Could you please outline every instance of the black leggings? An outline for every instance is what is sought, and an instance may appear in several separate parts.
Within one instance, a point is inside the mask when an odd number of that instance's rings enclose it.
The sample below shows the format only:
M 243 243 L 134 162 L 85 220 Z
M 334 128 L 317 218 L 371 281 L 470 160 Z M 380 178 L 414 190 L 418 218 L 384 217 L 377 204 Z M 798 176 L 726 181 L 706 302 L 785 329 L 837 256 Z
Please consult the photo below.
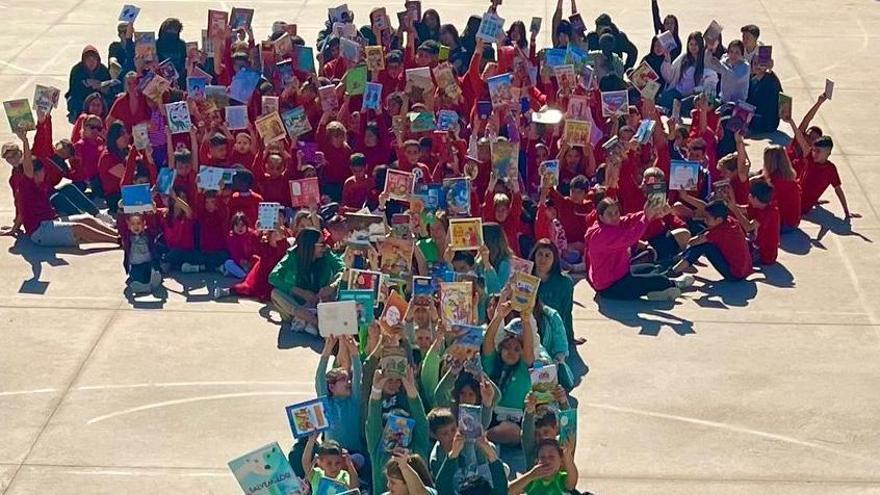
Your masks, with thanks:
M 642 265 L 634 270 L 632 267 L 629 273 L 609 287 L 598 292 L 600 296 L 612 299 L 630 300 L 637 299 L 651 292 L 661 291 L 675 286 L 674 282 L 664 275 L 656 273 L 653 269 L 653 265 Z
M 725 280 L 740 280 L 733 276 L 729 263 L 725 258 L 720 250 L 716 245 L 706 242 L 686 249 L 683 254 L 683 259 L 692 265 L 704 255 L 710 263 L 722 276 Z

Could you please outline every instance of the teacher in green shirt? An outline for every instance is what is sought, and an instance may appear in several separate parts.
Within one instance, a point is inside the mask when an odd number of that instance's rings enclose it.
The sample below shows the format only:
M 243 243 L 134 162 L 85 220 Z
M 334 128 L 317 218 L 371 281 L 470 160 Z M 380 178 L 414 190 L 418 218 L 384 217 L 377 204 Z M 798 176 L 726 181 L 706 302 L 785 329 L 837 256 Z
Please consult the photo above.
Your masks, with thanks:
M 569 276 L 561 272 L 559 253 L 555 245 L 549 240 L 545 238 L 537 241 L 529 259 L 534 262 L 534 275 L 539 277 L 541 281 L 538 291 L 538 296 L 544 305 L 555 309 L 562 319 L 569 344 L 580 345 L 584 343 L 586 339 L 574 337 L 572 316 L 573 306 L 573 293 L 574 287 L 573 282 Z

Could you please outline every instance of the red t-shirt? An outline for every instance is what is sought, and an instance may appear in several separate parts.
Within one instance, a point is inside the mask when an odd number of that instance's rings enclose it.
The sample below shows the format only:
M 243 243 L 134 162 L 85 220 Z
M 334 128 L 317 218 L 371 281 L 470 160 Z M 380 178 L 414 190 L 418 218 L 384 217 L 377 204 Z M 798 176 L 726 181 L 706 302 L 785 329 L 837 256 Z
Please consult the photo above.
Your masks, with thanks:
M 41 222 L 45 220 L 53 220 L 57 215 L 50 202 L 50 196 L 54 191 L 49 184 L 44 181 L 39 184 L 22 173 L 20 179 L 16 181 L 15 202 L 17 211 L 21 217 L 23 227 L 28 235 L 32 235 L 39 227 Z
M 277 202 L 288 207 L 292 206 L 292 200 L 290 190 L 289 182 L 288 178 L 283 175 L 276 177 L 271 177 L 266 173 L 258 180 L 259 192 L 266 202 Z
M 170 221 L 171 212 L 166 212 L 166 218 L 164 219 L 162 228 L 166 243 L 169 249 L 186 250 L 192 250 L 195 248 L 194 239 L 194 220 L 182 215 Z
M 731 274 L 738 279 L 742 279 L 748 276 L 752 271 L 752 262 L 750 252 L 745 234 L 738 223 L 730 217 L 726 221 L 709 230 L 707 234 L 707 242 L 711 243 L 717 247 L 730 266 Z
M 796 228 L 799 224 L 801 217 L 801 192 L 799 183 L 794 179 L 786 179 L 777 173 L 771 176 L 771 182 L 774 189 L 773 194 L 774 201 L 777 205 L 779 210 L 781 225 L 787 228 Z
M 672 230 L 687 227 L 685 223 L 676 215 L 671 213 L 661 218 L 656 218 L 648 222 L 645 232 L 641 239 L 647 241 L 659 236 L 664 235 Z
M 780 212 L 776 205 L 772 203 L 764 208 L 755 208 L 751 206 L 747 208 L 747 216 L 759 223 L 755 242 L 759 252 L 760 264 L 767 265 L 775 263 L 778 255 L 778 250 L 780 239 Z
M 800 183 L 802 191 L 801 200 L 801 213 L 806 214 L 817 204 L 822 195 L 829 186 L 836 188 L 840 186 L 841 182 L 835 165 L 830 161 L 820 164 L 815 162 L 811 155 L 804 160 L 803 174 Z
M 200 237 L 200 250 L 206 252 L 216 252 L 226 250 L 227 244 L 227 235 L 229 227 L 227 219 L 227 214 L 224 207 L 219 207 L 212 212 L 207 211 L 201 204 L 198 213 L 198 217 Z
M 234 215 L 237 211 L 242 211 L 245 215 L 248 221 L 248 226 L 254 226 L 258 213 L 259 203 L 263 201 L 263 197 L 259 194 L 253 192 L 244 194 L 239 192 L 234 192 L 230 198 L 228 204 L 228 211 L 230 215 Z
M 569 197 L 564 196 L 555 189 L 550 189 L 550 197 L 553 202 L 557 212 L 557 217 L 565 230 L 566 238 L 570 240 L 569 242 L 580 242 L 586 233 L 587 226 L 585 220 L 586 215 L 593 209 L 593 204 L 589 201 L 582 203 L 576 203 Z
M 374 181 L 372 177 L 364 175 L 362 177 L 350 176 L 345 182 L 342 189 L 341 202 L 343 207 L 350 208 L 357 210 L 363 207 L 369 196 L 370 191 L 374 185 Z
M 145 98 L 141 93 L 138 97 L 140 100 L 136 113 L 132 113 L 129 103 L 129 95 L 126 93 L 117 98 L 112 105 L 108 116 L 107 121 L 115 119 L 121 120 L 130 134 L 133 126 L 139 123 L 151 120 L 147 103 Z

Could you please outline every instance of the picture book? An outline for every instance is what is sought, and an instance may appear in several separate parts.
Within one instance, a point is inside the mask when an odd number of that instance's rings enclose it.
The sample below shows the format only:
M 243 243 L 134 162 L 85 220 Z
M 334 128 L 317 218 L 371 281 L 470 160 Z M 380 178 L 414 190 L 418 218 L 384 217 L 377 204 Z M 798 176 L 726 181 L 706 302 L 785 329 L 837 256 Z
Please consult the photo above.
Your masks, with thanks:
M 187 77 L 186 82 L 187 86 L 186 90 L 189 97 L 199 100 L 205 99 L 205 91 L 209 81 L 206 79 L 199 77 Z
M 703 35 L 707 45 L 711 44 L 720 39 L 721 33 L 723 28 L 716 20 L 712 20 L 711 22 L 704 32 Z
M 781 120 L 786 120 L 792 117 L 792 99 L 790 96 L 783 93 L 779 93 L 778 98 L 779 116 Z
M 377 72 L 385 69 L 384 50 L 383 46 L 366 46 L 364 49 L 367 69 L 372 72 Z
M 664 31 L 658 35 L 658 40 L 661 44 L 666 52 L 670 53 L 677 48 L 677 44 L 674 37 L 673 33 L 669 31 Z
M 415 427 L 415 420 L 410 418 L 405 417 L 392 414 L 388 414 L 382 437 L 382 447 L 385 452 L 392 452 L 397 448 L 408 448 L 412 441 L 413 428 Z
M 633 86 L 640 91 L 644 88 L 647 83 L 652 81 L 656 83 L 659 79 L 658 75 L 646 61 L 642 61 L 630 74 L 629 79 Z
M 432 131 L 436 129 L 436 125 L 434 121 L 434 116 L 433 112 L 425 111 L 420 112 L 409 112 L 407 115 L 409 122 L 409 130 L 413 133 L 419 133 Z
M 154 32 L 134 32 L 135 52 L 135 57 L 147 61 L 156 61 L 156 37 Z
M 513 100 L 511 92 L 512 78 L 512 73 L 507 72 L 490 78 L 486 81 L 489 91 L 493 107 L 498 107 L 511 104 Z
M 332 335 L 357 335 L 359 330 L 359 325 L 357 303 L 352 300 L 347 301 L 329 302 L 322 302 L 317 304 L 319 333 L 323 338 Z
M 682 160 L 672 160 L 670 165 L 669 190 L 688 191 L 693 191 L 697 190 L 700 168 L 699 162 L 693 162 Z
M 485 120 L 489 119 L 492 112 L 492 101 L 478 101 L 477 106 L 477 114 L 479 119 Z
M 159 170 L 156 185 L 156 191 L 162 195 L 169 195 L 176 179 L 177 173 L 175 169 L 168 167 L 164 167 Z
M 580 73 L 583 69 L 590 61 L 590 57 L 588 53 L 574 44 L 570 43 L 566 49 L 566 56 L 565 63 L 573 66 L 576 73 Z
M 661 87 L 660 83 L 656 81 L 648 81 L 642 89 L 641 92 L 642 97 L 647 100 L 654 101 Z
M 458 412 L 458 429 L 460 434 L 466 439 L 476 439 L 481 437 L 483 433 L 482 416 L 482 406 L 478 405 L 474 405 L 460 404 Z
M 406 377 L 407 371 L 409 364 L 406 356 L 400 355 L 386 355 L 381 358 L 379 364 L 384 376 L 401 379 Z
M 459 178 L 451 178 L 443 180 L 443 195 L 441 201 L 444 201 L 445 207 L 448 213 L 452 216 L 465 216 L 470 215 L 471 199 L 471 190 L 470 183 L 468 178 L 461 177 Z
M 456 111 L 452 110 L 445 109 L 441 109 L 438 113 L 438 117 L 437 128 L 440 130 L 448 131 L 453 129 L 453 126 L 458 123 L 458 115 Z
M 674 99 L 672 108 L 671 117 L 669 118 L 680 122 L 681 118 L 681 101 L 678 99 Z
M 328 16 L 331 22 L 348 22 L 350 19 L 350 12 L 346 4 L 342 4 L 342 5 L 335 7 L 328 8 Z
M 201 166 L 197 175 L 197 187 L 202 190 L 207 191 L 219 191 L 221 187 L 224 172 L 224 168 L 205 166 Z
M 243 105 L 237 105 L 233 106 L 228 106 L 225 110 L 226 122 L 228 130 L 240 130 L 248 128 L 248 115 L 247 106 Z
M 586 96 L 574 95 L 569 98 L 566 114 L 567 119 L 584 121 L 589 119 L 590 105 L 589 100 Z
M 117 21 L 131 24 L 134 23 L 140 12 L 140 8 L 134 5 L 127 4 L 123 6 Z
M 150 145 L 148 132 L 149 128 L 149 122 L 142 122 L 144 123 L 137 124 L 132 127 L 132 137 L 136 149 L 141 150 L 146 150 Z
M 409 95 L 412 100 L 419 102 L 424 101 L 425 95 L 431 92 L 434 88 L 431 73 L 429 67 L 418 67 L 416 68 L 406 69 L 406 80 L 409 84 Z
M 326 414 L 326 397 L 319 397 L 319 398 L 287 406 L 285 408 L 292 433 L 295 438 L 300 438 L 305 437 L 312 433 L 323 431 L 330 427 L 329 421 Z
M 392 131 L 395 133 L 402 132 L 406 132 L 408 128 L 408 118 L 403 115 L 393 115 L 392 118 Z
M 577 410 L 572 408 L 557 411 L 557 423 L 559 431 L 559 441 L 560 445 L 564 445 L 571 439 L 577 439 Z
M 576 80 L 576 73 L 573 64 L 563 64 L 553 67 L 553 73 L 557 80 L 559 87 L 570 91 L 575 88 Z
M 346 225 L 350 232 L 346 243 L 355 247 L 365 247 L 372 242 L 377 242 L 386 236 L 386 230 L 383 216 L 370 214 L 370 213 L 351 212 L 345 213 Z
M 123 185 L 121 191 L 123 212 L 127 214 L 148 212 L 154 210 L 150 188 L 150 184 Z
M 370 13 L 370 17 L 371 23 L 377 30 L 382 31 L 390 28 L 391 27 L 389 22 L 386 8 L 383 7 L 372 10 Z
M 509 259 L 510 267 L 510 274 L 519 273 L 532 274 L 534 265 L 534 262 L 530 260 L 526 260 L 512 255 Z
M 411 304 L 419 306 L 428 306 L 433 301 L 434 288 L 431 277 L 427 276 L 414 276 L 412 280 L 412 291 Z
M 663 181 L 655 181 L 644 184 L 646 200 L 646 209 L 657 209 L 663 207 L 667 201 L 667 184 Z
M 442 316 L 447 325 L 451 326 L 458 324 L 467 325 L 471 323 L 473 307 L 472 286 L 472 282 L 440 282 L 440 288 Z
M 208 37 L 213 38 L 224 31 L 229 22 L 229 16 L 228 12 L 215 10 L 208 10 Z
M 169 103 L 165 105 L 167 120 L 170 132 L 173 134 L 186 133 L 192 128 L 192 123 L 188 106 L 186 101 L 178 101 L 180 102 Z
M 383 274 L 379 272 L 355 269 L 349 269 L 348 290 L 368 290 L 372 292 L 373 296 L 373 303 L 375 307 L 379 302 L 379 290 Z
M 505 35 L 503 29 L 504 23 L 504 19 L 490 12 L 488 12 L 483 15 L 477 32 L 476 37 L 490 44 L 497 41 Z
M 394 213 L 391 218 L 391 237 L 398 239 L 410 239 L 412 236 L 412 231 L 411 218 L 409 213 Z
M 510 300 L 512 308 L 517 311 L 521 311 L 534 306 L 535 301 L 540 283 L 540 278 L 523 272 L 517 272 L 511 274 L 509 281 L 511 291 Z
M 258 209 L 258 214 L 256 224 L 257 231 L 268 231 L 275 230 L 278 226 L 280 222 L 279 217 L 279 213 L 282 209 L 282 204 L 271 202 L 260 202 Z
M 238 29 L 240 28 L 247 29 L 251 26 L 254 13 L 254 9 L 246 8 L 233 7 L 231 11 L 229 24 L 232 29 Z
M 655 120 L 651 119 L 643 119 L 640 123 L 638 128 L 634 136 L 634 139 L 643 145 L 647 144 L 651 138 L 656 124 Z
M 312 129 L 311 125 L 307 117 L 304 107 L 300 106 L 287 111 L 281 114 L 281 118 L 288 135 L 295 138 L 311 131 Z
M 517 169 L 518 151 L 518 146 L 514 143 L 505 139 L 497 139 L 491 143 L 491 157 L 492 169 L 496 177 L 500 179 L 508 178 L 511 174 L 516 175 Z
M 356 304 L 358 326 L 361 332 L 366 331 L 368 327 L 372 322 L 374 318 L 374 294 L 372 290 L 339 289 L 338 294 L 338 301 L 350 301 Z
M 414 241 L 412 238 L 404 239 L 391 237 L 383 239 L 379 246 L 379 252 L 381 260 L 380 268 L 382 272 L 397 278 L 402 277 L 411 271 L 414 246 Z
M 286 56 L 290 54 L 294 51 L 294 47 L 293 43 L 292 38 L 289 34 L 285 33 L 275 40 L 273 44 L 273 49 L 274 53 L 280 57 Z
M 592 124 L 590 120 L 567 120 L 565 123 L 563 139 L 571 146 L 579 146 L 586 147 L 590 141 L 590 139 Z
M 611 136 L 602 146 L 602 147 L 606 154 L 606 156 L 610 155 L 615 154 L 623 150 L 624 146 L 617 136 Z
M 386 175 L 386 179 L 384 188 L 384 192 L 388 193 L 391 199 L 403 201 L 408 201 L 413 191 L 414 178 L 412 173 L 400 170 L 392 169 L 388 169 Z
M 340 44 L 340 55 L 346 60 L 353 63 L 359 62 L 360 58 L 360 45 L 356 42 L 344 37 L 339 38 Z
M 482 219 L 477 217 L 472 218 L 449 218 L 449 243 L 450 247 L 453 251 L 472 250 L 477 250 L 483 245 L 482 224 Z
M 552 393 L 558 384 L 557 373 L 557 368 L 555 364 L 551 364 L 532 368 L 529 371 L 531 382 L 531 389 L 539 404 L 546 404 L 553 403 L 554 399 Z
M 530 24 L 529 31 L 530 33 L 534 33 L 537 34 L 540 30 L 542 23 L 542 18 L 538 17 L 532 17 Z
M 260 80 L 260 72 L 244 68 L 239 71 L 233 78 L 231 83 L 228 89 L 228 93 L 231 98 L 243 104 L 249 103 L 250 99 Z
M 772 46 L 768 45 L 760 45 L 755 49 L 757 50 L 752 63 L 759 67 L 769 67 L 772 59 Z
M 37 84 L 35 86 L 33 102 L 33 109 L 46 114 L 51 108 L 57 108 L 60 95 L 60 90 L 54 87 Z
M 421 0 L 407 0 L 404 4 L 408 15 L 415 20 L 422 20 Z
M 283 87 L 287 87 L 293 83 L 295 79 L 295 75 L 293 67 L 293 61 L 290 59 L 286 59 L 276 63 L 275 70 L 280 80 Z
M 580 13 L 575 13 L 569 16 L 569 21 L 571 25 L 572 32 L 576 32 L 580 33 L 582 32 L 586 32 L 586 27 L 584 22 Z
M 170 89 L 171 85 L 170 81 L 159 75 L 152 73 L 148 73 L 141 81 L 146 81 L 142 89 L 143 95 L 154 102 L 161 102 L 164 94 Z
M 542 162 L 539 166 L 539 174 L 541 179 L 540 181 L 541 187 L 555 188 L 559 186 L 560 168 L 559 160 L 548 160 Z
M 726 198 L 732 191 L 731 183 L 729 179 L 722 179 L 712 183 L 712 189 L 716 198 Z
M 306 47 L 297 45 L 294 50 L 295 58 L 294 58 L 296 65 L 300 70 L 314 74 L 316 73 L 315 68 L 315 62 L 314 51 L 312 47 Z
M 408 307 L 407 301 L 396 291 L 391 291 L 386 298 L 383 310 L 378 322 L 381 329 L 387 333 L 392 333 L 397 326 L 403 324 Z
M 280 116 L 277 112 L 273 112 L 273 113 L 261 116 L 256 119 L 254 124 L 264 143 L 266 144 L 282 140 L 287 136 L 286 130 Z
M 314 486 L 312 495 L 340 495 L 349 492 L 348 485 L 335 479 L 324 476 L 322 476 L 315 487 Z
M 16 100 L 4 101 L 4 107 L 10 127 L 11 132 L 26 131 L 35 130 L 36 126 L 33 115 L 31 111 L 30 105 L 27 99 L 20 99 Z
M 603 117 L 610 117 L 614 116 L 625 115 L 629 106 L 628 91 L 624 90 L 617 91 L 606 91 L 601 92 L 602 108 L 602 113 Z
M 156 69 L 157 73 L 166 79 L 170 81 L 177 81 L 180 77 L 178 72 L 171 59 L 167 58 L 160 63 Z
M 216 85 L 208 85 L 205 89 L 205 94 L 206 100 L 214 104 L 218 109 L 222 109 L 228 107 L 230 102 L 229 94 L 228 94 L 226 86 Z
M 452 331 L 456 336 L 448 351 L 450 353 L 463 355 L 466 354 L 472 355 L 480 351 L 484 337 L 484 331 L 482 327 L 478 325 L 456 324 L 451 327 Z
M 316 207 L 320 205 L 320 198 L 321 196 L 319 183 L 317 177 L 310 177 L 308 178 L 293 180 L 289 181 L 291 197 L 291 203 L 294 208 L 311 207 Z
M 453 99 L 457 99 L 461 94 L 462 91 L 457 79 L 450 64 L 446 63 L 438 65 L 433 71 L 434 77 L 438 87 L 442 89 L 447 96 Z M 508 84 L 508 93 L 510 93 L 509 89 L 510 89 Z
M 756 107 L 743 101 L 739 101 L 735 106 L 728 121 L 727 122 L 726 129 L 734 133 L 744 131 L 748 126 L 755 113 Z
M 286 452 L 281 449 L 277 442 L 273 442 L 230 461 L 228 465 L 244 493 L 248 495 L 306 495 L 310 492 L 308 485 L 295 475 L 288 461 Z
M 322 110 L 325 112 L 332 112 L 338 110 L 339 104 L 335 86 L 333 85 L 326 85 L 319 88 L 319 94 Z
M 279 97 L 270 95 L 263 95 L 261 98 L 261 115 L 266 115 L 270 114 L 274 112 L 278 112 L 280 108 Z
M 565 49 L 557 48 L 553 48 L 551 49 L 546 49 L 543 51 L 544 55 L 544 61 L 546 66 L 552 69 L 566 64 L 567 53 Z
M 830 80 L 831 79 L 826 79 L 825 82 L 825 86 L 824 93 L 825 97 L 829 100 L 831 101 L 834 88 L 834 81 Z

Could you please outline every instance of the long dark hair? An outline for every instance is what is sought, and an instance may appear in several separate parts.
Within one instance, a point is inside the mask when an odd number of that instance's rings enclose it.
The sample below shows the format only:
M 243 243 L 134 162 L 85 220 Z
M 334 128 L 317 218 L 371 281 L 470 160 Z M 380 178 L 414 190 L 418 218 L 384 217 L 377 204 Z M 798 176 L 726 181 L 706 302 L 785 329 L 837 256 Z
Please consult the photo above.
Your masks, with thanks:
M 128 153 L 128 147 L 122 149 L 117 146 L 117 142 L 118 138 L 127 132 L 124 123 L 120 121 L 114 121 L 109 127 L 107 131 L 107 139 L 106 146 L 107 148 L 113 156 L 121 160 L 125 159 Z
M 472 52 L 475 50 L 476 40 L 476 33 L 478 32 L 481 21 L 481 17 L 473 15 L 470 16 L 462 33 L 461 38 L 461 44 L 468 52 Z
M 449 49 L 453 50 L 461 46 L 461 38 L 457 29 L 453 24 L 445 24 L 440 27 L 440 31 L 441 36 L 444 32 L 448 32 L 453 38 L 455 40 L 456 46 L 450 46 Z
M 313 228 L 304 228 L 297 234 L 295 251 L 297 255 L 296 278 L 296 285 L 304 289 L 313 291 L 318 290 L 321 282 L 317 279 L 317 275 L 323 266 L 323 259 L 315 257 L 315 245 L 323 241 L 322 233 L 318 230 Z
M 554 261 L 549 271 L 549 275 L 553 276 L 561 274 L 560 259 L 559 251 L 553 242 L 546 238 L 542 238 L 537 241 L 530 254 L 529 259 L 534 262 L 536 257 L 536 254 L 539 249 L 547 249 L 551 251 L 554 257 Z M 537 275 L 537 265 L 533 269 L 533 275 Z
M 506 236 L 501 225 L 495 222 L 483 223 L 482 229 L 483 231 L 484 244 L 488 247 L 490 262 L 497 271 L 500 262 L 511 257 L 513 253 L 508 244 Z
M 517 21 L 513 22 L 507 32 L 508 44 L 513 45 L 512 37 L 511 35 L 514 30 L 518 30 L 520 33 L 520 40 L 515 44 L 525 50 L 528 46 L 528 38 L 525 26 L 523 21 Z
M 683 49 L 685 57 L 682 63 L 681 70 L 683 72 L 688 68 L 694 66 L 694 71 L 693 77 L 695 85 L 700 85 L 703 77 L 704 67 L 704 62 L 705 42 L 701 32 L 695 31 L 688 36 L 687 41 Z M 689 49 L 689 45 L 692 38 L 697 44 L 698 50 L 696 58 L 691 54 Z

